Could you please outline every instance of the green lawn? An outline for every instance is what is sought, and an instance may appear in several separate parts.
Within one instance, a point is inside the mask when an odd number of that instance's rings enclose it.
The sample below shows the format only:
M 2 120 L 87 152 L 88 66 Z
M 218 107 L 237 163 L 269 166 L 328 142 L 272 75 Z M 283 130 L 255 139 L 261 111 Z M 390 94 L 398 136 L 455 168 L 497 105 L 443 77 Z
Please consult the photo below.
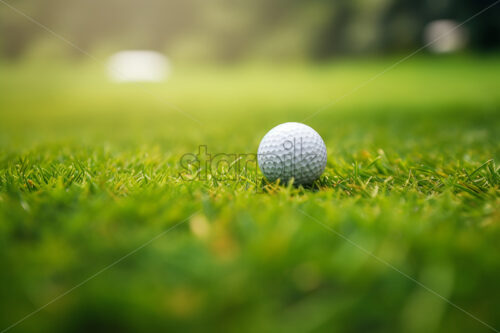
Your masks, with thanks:
M 286 332 L 490 332 L 500 328 L 500 86 L 500 60 L 499 56 L 414 57 L 353 93 L 349 93 L 399 59 L 344 60 L 322 65 L 278 66 L 250 65 L 227 68 L 176 68 L 171 79 L 163 84 L 109 84 L 99 64 L 0 64 L 0 331 L 48 303 L 56 300 L 14 327 L 12 331 L 96 331 L 207 330 L 211 331 Z M 181 179 L 180 157 L 206 146 L 209 153 L 254 154 L 262 137 L 271 127 L 286 121 L 302 121 L 316 129 L 324 139 L 329 153 L 325 174 L 314 186 L 305 189 L 266 183 L 253 162 L 236 171 L 223 166 L 205 179 Z M 320 108 L 340 98 L 328 108 Z

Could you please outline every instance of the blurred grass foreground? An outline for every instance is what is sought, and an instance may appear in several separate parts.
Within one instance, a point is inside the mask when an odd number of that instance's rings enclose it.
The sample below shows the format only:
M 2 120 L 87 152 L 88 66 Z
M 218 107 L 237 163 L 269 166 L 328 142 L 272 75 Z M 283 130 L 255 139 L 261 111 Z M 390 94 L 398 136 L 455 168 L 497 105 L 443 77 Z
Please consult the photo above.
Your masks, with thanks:
M 444 26 L 448 30 L 494 2 L 469 0 L 455 6 L 446 2 L 362 1 L 222 2 L 184 1 L 125 3 L 111 16 L 118 2 L 49 0 L 43 5 L 20 0 L 11 4 L 92 54 L 91 60 L 84 57 L 0 3 L 1 30 L 0 42 L 0 331 L 39 332 L 237 331 L 260 332 L 488 332 L 500 330 L 500 208 L 500 106 L 497 8 L 492 8 L 436 49 L 426 49 L 412 57 L 405 57 Z M 180 162 L 184 154 L 198 154 L 204 146 L 209 154 L 254 154 L 264 133 L 279 123 L 301 121 L 313 127 L 324 138 L 329 156 L 325 173 L 313 186 L 305 188 L 266 182 L 254 162 L 225 178 L 230 162 L 203 179 L 179 177 L 185 170 Z M 142 61 L 125 76 L 110 77 L 109 62 L 130 70 L 130 59 Z M 87 17 L 95 13 L 95 25 Z

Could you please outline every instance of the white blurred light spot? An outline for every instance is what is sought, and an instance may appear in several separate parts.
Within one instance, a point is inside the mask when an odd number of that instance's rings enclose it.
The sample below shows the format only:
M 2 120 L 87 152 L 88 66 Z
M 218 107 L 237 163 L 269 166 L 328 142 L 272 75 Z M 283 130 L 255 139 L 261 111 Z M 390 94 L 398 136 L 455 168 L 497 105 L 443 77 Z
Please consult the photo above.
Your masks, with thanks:
M 154 51 L 144 50 L 125 50 L 116 53 L 109 58 L 107 69 L 110 80 L 117 82 L 160 82 L 165 80 L 170 73 L 170 65 L 167 58 L 160 53 Z
M 427 24 L 424 34 L 425 42 L 427 44 L 432 43 L 428 46 L 431 51 L 437 53 L 447 53 L 457 51 L 465 47 L 467 39 L 467 33 L 463 27 L 458 27 L 459 23 L 452 20 L 446 20 L 436 20 Z

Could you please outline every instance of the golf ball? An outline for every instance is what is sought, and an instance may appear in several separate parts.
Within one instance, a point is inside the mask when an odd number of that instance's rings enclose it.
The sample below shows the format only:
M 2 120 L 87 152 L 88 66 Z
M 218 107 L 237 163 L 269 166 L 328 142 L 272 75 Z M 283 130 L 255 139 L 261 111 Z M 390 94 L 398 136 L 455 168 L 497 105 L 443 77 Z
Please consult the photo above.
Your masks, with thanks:
M 294 180 L 294 184 L 301 185 L 310 184 L 320 177 L 325 168 L 327 159 L 325 144 L 321 137 L 315 130 L 308 126 L 300 123 L 292 122 L 288 122 L 279 125 L 273 128 L 264 136 L 259 145 L 257 157 L 259 167 L 266 178 L 270 181 L 274 181 L 279 178 L 282 182 L 287 183 L 292 177 Z

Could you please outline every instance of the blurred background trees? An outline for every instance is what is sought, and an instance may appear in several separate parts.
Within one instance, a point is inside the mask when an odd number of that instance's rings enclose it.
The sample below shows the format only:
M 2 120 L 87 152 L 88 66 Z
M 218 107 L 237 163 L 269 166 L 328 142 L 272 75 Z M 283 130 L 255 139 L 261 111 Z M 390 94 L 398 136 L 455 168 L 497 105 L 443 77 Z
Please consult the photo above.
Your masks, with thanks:
M 423 37 L 426 24 L 437 19 L 449 19 L 461 22 L 494 2 L 493 0 L 425 0 L 421 1 L 403 0 L 311 0 L 171 0 L 106 0 L 46 0 L 42 1 L 22 0 L 9 0 L 12 5 L 63 36 L 81 48 L 90 52 L 111 52 L 121 49 L 154 49 L 180 60 L 231 62 L 257 58 L 276 59 L 327 59 L 340 55 L 375 54 L 405 51 L 423 45 Z M 33 53 L 42 53 L 78 57 L 82 55 L 69 49 L 44 31 L 4 5 L 0 4 L 0 57 L 13 59 L 28 56 Z M 491 50 L 500 44 L 500 6 L 496 6 L 481 15 L 481 19 L 471 21 L 467 26 L 469 38 L 468 47 L 479 50 Z

